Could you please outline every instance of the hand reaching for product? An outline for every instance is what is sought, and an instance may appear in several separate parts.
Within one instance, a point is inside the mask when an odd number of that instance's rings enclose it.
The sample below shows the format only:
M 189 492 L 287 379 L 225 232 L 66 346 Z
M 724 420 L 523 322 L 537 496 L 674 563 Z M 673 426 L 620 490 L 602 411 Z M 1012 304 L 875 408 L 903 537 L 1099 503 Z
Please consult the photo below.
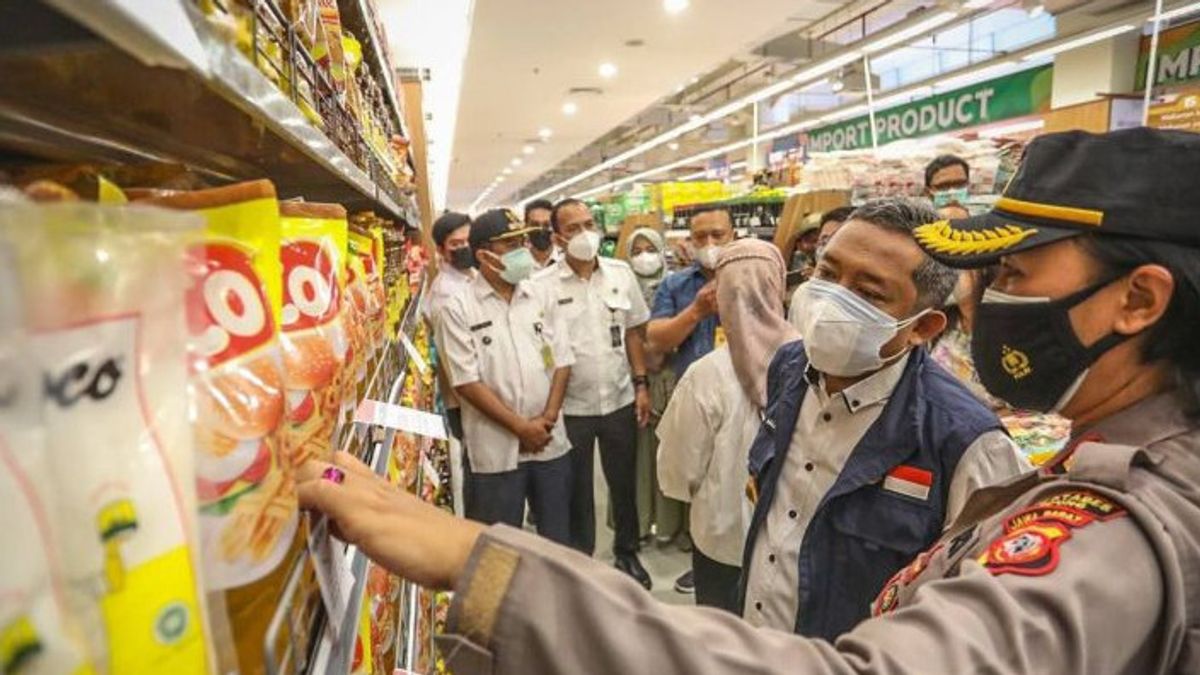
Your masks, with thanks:
M 392 486 L 351 455 L 339 451 L 332 465 L 312 459 L 298 470 L 298 494 L 301 507 L 328 515 L 335 536 L 358 547 L 374 561 L 392 572 L 423 586 L 442 589 L 453 588 L 484 526 L 454 516 Z M 343 471 L 345 479 L 339 484 L 321 476 L 331 465 Z

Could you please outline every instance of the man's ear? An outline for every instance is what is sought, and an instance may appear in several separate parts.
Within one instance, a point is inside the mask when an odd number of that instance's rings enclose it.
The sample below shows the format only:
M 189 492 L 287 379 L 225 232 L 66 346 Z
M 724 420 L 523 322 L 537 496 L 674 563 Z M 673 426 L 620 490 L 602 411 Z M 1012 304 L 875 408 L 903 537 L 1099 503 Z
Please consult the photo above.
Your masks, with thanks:
M 916 346 L 927 344 L 944 331 L 948 321 L 947 316 L 942 311 L 934 309 L 924 314 L 913 324 L 913 329 L 909 337 L 909 345 Z
M 1123 296 L 1122 303 L 1114 319 L 1113 331 L 1123 335 L 1135 335 L 1142 332 L 1160 320 L 1167 310 L 1175 287 L 1175 282 L 1169 270 L 1159 265 L 1143 265 L 1131 272 L 1123 285 Z
M 557 247 L 560 249 L 565 250 L 567 246 L 567 239 L 561 235 L 559 231 L 552 229 L 552 239 Z
M 478 249 L 475 253 L 475 258 L 478 265 L 481 269 L 485 267 L 491 268 L 500 271 L 506 268 L 498 255 L 486 249 Z

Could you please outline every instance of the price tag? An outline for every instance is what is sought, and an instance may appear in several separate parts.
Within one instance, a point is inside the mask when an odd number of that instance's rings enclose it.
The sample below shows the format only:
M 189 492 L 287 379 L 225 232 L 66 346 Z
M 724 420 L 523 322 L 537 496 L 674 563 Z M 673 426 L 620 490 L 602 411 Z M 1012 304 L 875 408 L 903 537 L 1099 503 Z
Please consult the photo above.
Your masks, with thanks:
M 448 439 L 443 418 L 439 415 L 384 402 L 366 399 L 359 405 L 355 415 L 355 421 L 360 423 L 374 425 L 441 440 Z
M 427 373 L 429 366 L 407 334 L 402 331 L 400 333 L 401 341 L 410 358 L 416 366 L 420 374 L 423 376 Z
M 330 619 L 328 625 L 335 639 L 340 639 L 339 632 L 348 610 L 351 594 L 355 579 L 347 561 L 343 546 L 333 538 L 328 529 L 328 518 L 324 516 L 312 517 L 305 513 L 305 518 L 309 520 L 308 537 L 307 545 L 314 564 L 315 572 L 323 603 Z

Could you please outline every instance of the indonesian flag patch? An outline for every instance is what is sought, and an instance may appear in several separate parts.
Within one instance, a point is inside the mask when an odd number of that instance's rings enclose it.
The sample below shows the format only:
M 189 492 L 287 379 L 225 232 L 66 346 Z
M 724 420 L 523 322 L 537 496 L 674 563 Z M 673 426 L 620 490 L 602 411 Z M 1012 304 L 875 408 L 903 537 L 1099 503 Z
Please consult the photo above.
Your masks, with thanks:
M 931 486 L 933 481 L 933 475 L 930 471 L 911 466 L 902 465 L 894 468 L 888 473 L 883 482 L 882 489 L 924 501 L 928 500 Z

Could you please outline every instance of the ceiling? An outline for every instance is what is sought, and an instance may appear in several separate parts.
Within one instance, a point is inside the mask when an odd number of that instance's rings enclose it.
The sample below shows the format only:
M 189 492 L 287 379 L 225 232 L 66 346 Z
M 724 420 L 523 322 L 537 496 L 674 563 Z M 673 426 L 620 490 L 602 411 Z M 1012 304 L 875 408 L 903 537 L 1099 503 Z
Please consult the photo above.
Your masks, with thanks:
M 650 105 L 737 54 L 751 50 L 770 37 L 805 26 L 845 4 L 839 0 L 692 0 L 690 7 L 675 15 L 665 12 L 661 0 L 575 0 L 552 2 L 541 0 L 512 0 L 476 3 L 457 112 L 446 206 L 465 211 L 507 166 L 514 170 L 479 208 L 503 204 L 511 193 Z M 601 62 L 611 62 L 619 68 L 616 77 L 606 80 L 597 73 Z M 574 116 L 565 116 L 561 107 L 570 100 L 580 108 Z M 544 127 L 554 132 L 547 142 L 538 139 L 538 130 Z M 602 93 L 569 93 L 576 88 L 600 88 Z M 521 149 L 532 144 L 535 153 L 526 156 Z M 645 41 L 642 46 L 626 46 L 629 40 Z M 523 161 L 519 167 L 510 166 L 514 157 Z

